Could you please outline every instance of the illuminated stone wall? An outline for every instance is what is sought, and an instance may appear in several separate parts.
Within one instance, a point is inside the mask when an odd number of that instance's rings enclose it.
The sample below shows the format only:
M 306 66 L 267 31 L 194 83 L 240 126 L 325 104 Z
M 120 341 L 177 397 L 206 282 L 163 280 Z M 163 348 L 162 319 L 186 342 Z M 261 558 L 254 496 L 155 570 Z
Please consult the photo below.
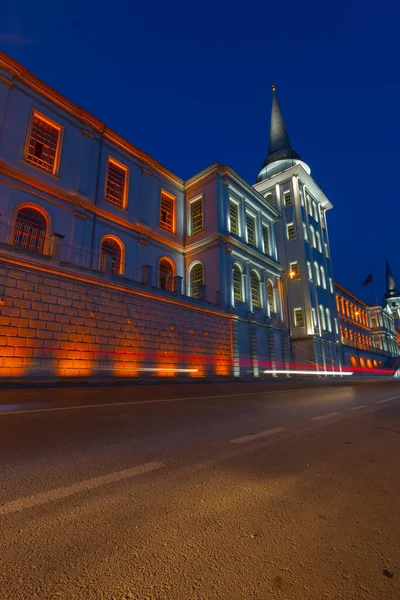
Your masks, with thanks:
M 194 306 L 192 302 L 163 296 L 141 289 L 131 289 L 82 272 L 40 264 L 29 267 L 20 260 L 20 266 L 0 260 L 0 373 L 2 377 L 14 376 L 138 376 L 142 374 L 173 376 L 180 373 L 179 369 L 191 369 L 186 374 L 193 377 L 205 375 L 229 375 L 231 367 L 231 316 L 215 310 Z

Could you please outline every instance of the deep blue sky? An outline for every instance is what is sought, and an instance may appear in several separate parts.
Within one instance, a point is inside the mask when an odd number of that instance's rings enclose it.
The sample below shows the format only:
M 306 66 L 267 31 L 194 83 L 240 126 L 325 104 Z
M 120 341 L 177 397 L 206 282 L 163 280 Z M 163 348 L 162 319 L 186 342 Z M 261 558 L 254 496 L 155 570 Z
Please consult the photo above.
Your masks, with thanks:
M 372 270 L 378 299 L 384 294 L 384 258 L 386 254 L 400 286 L 398 247 L 400 84 L 398 29 L 400 10 L 394 1 L 372 6 L 357 1 L 312 2 L 214 2 L 138 2 L 130 0 L 87 2 L 79 0 L 33 3 L 29 0 L 5 0 L 0 27 L 0 47 L 40 78 L 87 110 L 184 179 L 197 173 L 214 161 L 229 165 L 252 184 L 267 152 L 272 80 L 276 82 L 279 100 L 294 148 L 310 164 L 314 178 L 335 206 L 328 216 L 335 279 L 368 301 L 374 300 L 372 285 L 362 291 L 361 283 Z

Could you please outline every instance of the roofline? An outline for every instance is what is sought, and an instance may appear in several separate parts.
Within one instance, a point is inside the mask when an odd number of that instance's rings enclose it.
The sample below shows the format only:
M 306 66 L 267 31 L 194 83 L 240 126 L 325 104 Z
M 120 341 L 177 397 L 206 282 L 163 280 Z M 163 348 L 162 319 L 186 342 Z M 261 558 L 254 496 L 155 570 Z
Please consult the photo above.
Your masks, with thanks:
M 99 134 L 103 136 L 126 152 L 143 162 L 169 179 L 183 190 L 184 181 L 169 170 L 151 156 L 138 148 L 121 136 L 106 126 L 105 123 L 84 109 L 78 106 L 31 73 L 22 65 L 0 50 L 0 67 L 10 72 L 12 76 L 40 94 L 77 119 L 89 126 Z M 12 81 L 7 83 L 12 85 Z
M 336 282 L 334 282 L 334 286 L 344 292 L 356 301 L 365 307 L 368 308 L 373 305 L 370 305 L 366 303 L 359 298 L 353 294 L 348 290 Z
M 224 166 L 217 162 L 215 162 L 199 173 L 186 180 L 184 186 L 186 190 L 192 186 L 197 184 L 204 180 L 207 177 L 214 173 L 218 173 L 222 176 L 229 176 L 238 184 L 245 188 L 249 195 L 259 202 L 268 207 L 268 208 L 274 215 L 277 219 L 281 218 L 280 212 L 272 205 L 267 202 L 262 194 L 256 190 L 253 186 L 243 179 L 237 172 L 227 165 Z

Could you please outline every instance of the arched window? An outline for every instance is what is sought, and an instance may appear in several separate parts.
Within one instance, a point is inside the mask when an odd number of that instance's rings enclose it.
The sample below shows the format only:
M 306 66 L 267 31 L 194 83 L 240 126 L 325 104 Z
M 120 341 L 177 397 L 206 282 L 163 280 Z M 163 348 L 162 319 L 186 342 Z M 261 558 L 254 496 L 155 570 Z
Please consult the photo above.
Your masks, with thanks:
M 336 306 L 338 314 L 340 311 L 340 307 L 339 296 L 340 295 L 336 294 Z
M 351 317 L 354 321 L 354 305 L 352 304 L 351 303 L 350 308 Z
M 189 295 L 194 298 L 201 298 L 201 286 L 204 285 L 204 268 L 202 262 L 197 262 L 190 268 L 189 275 Z
M 46 236 L 47 224 L 46 219 L 41 211 L 29 207 L 23 207 L 17 212 L 14 234 L 14 238 L 13 242 L 14 246 L 18 247 L 33 253 L 42 254 L 44 250 Z
M 345 314 L 345 302 L 343 297 L 341 297 L 341 310 L 342 314 Z
M 349 318 L 350 315 L 349 308 L 349 303 L 347 299 L 345 303 L 346 305 L 346 314 Z
M 316 248 L 316 239 L 314 227 L 311 225 L 310 224 L 311 241 L 311 243 L 312 247 Z
M 261 306 L 260 287 L 260 279 L 256 271 L 252 270 L 250 274 L 251 294 L 252 304 L 253 308 L 260 308 Z
M 326 326 L 325 313 L 324 309 L 322 305 L 319 305 L 319 309 L 320 315 L 321 326 L 323 330 L 326 330 Z
M 349 337 L 348 329 L 347 326 L 344 330 L 345 338 L 348 339 Z
M 367 359 L 367 368 L 372 369 L 372 364 L 371 359 Z
M 349 337 L 352 342 L 353 340 L 353 331 L 350 327 L 349 329 Z
M 317 285 L 321 285 L 320 273 L 319 266 L 317 262 L 314 262 L 315 278 Z
M 159 262 L 159 267 L 158 284 L 159 288 L 166 290 L 173 291 L 174 264 L 171 260 L 166 258 L 162 258 Z
M 102 239 L 100 248 L 101 262 L 101 268 L 104 269 L 105 263 L 105 254 L 111 254 L 112 258 L 112 273 L 114 274 L 123 273 L 123 247 L 121 242 L 115 238 L 110 236 L 107 236 Z
M 234 302 L 243 302 L 243 296 L 242 275 L 242 271 L 238 264 L 233 264 L 233 280 Z
M 272 282 L 269 280 L 267 280 L 267 287 L 268 305 L 270 313 L 276 312 L 275 311 L 275 307 L 274 288 Z
M 350 366 L 353 368 L 358 368 L 358 365 L 357 360 L 355 356 L 351 356 L 350 361 Z
M 365 369 L 365 361 L 363 357 L 360 357 L 360 367 L 363 369 Z
M 323 266 L 320 266 L 321 278 L 323 288 L 326 289 L 326 282 L 325 271 Z
M 340 333 L 341 341 L 343 342 L 344 337 L 343 334 L 343 328 L 340 324 Z
M 327 327 L 329 332 L 332 332 L 332 328 L 331 317 L 329 308 L 326 308 L 325 313 L 326 311 L 326 317 Z
M 317 242 L 316 246 L 318 250 L 318 251 L 322 253 L 322 249 L 320 233 L 317 230 L 316 235 L 316 242 Z

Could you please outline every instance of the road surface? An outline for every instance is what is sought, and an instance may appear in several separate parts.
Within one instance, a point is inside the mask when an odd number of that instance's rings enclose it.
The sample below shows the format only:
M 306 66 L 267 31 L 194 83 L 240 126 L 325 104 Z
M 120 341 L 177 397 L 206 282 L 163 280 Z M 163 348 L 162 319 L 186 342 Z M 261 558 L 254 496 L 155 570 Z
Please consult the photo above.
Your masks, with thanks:
M 282 599 L 287 600 L 400 600 L 400 383 L 389 381 L 356 383 L 348 381 L 329 385 L 324 382 L 276 384 L 211 384 L 0 391 L 0 600 L 218 600 Z

